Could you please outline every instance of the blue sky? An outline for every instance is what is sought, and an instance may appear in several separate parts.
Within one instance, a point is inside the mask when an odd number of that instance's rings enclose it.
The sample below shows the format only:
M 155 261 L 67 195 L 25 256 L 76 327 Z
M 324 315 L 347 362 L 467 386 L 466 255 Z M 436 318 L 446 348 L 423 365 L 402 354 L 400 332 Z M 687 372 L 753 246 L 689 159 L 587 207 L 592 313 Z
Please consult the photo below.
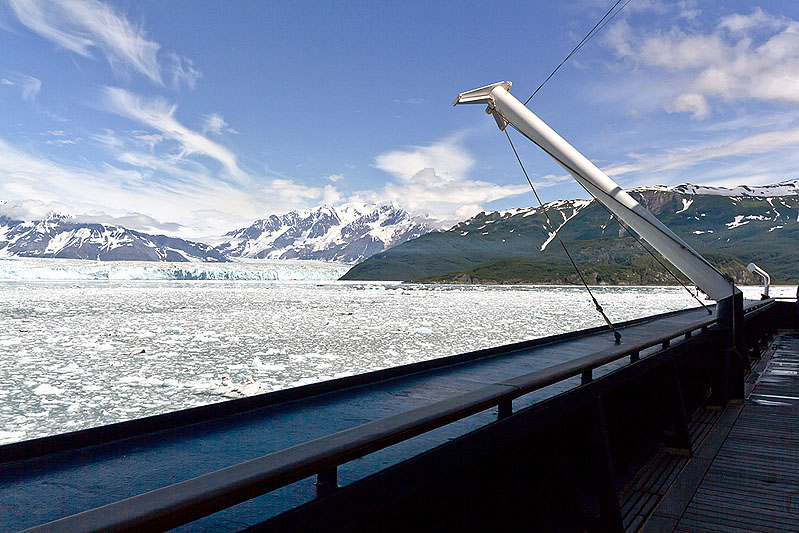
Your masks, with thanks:
M 4 214 L 33 219 L 53 210 L 143 230 L 198 238 L 216 235 L 274 213 L 330 203 L 394 201 L 415 214 L 428 214 L 446 224 L 485 210 L 533 205 L 534 200 L 503 135 L 479 107 L 450 107 L 457 92 L 508 79 L 517 98 L 525 99 L 613 3 L 608 1 L 524 2 L 257 2 L 137 1 L 133 2 L 0 0 L 0 198 Z M 797 178 L 799 162 L 799 3 L 792 1 L 762 3 L 633 0 L 621 14 L 565 65 L 529 104 L 532 110 L 625 187 L 686 182 L 715 185 L 764 184 Z M 545 201 L 586 196 L 554 163 L 519 138 L 521 154 Z

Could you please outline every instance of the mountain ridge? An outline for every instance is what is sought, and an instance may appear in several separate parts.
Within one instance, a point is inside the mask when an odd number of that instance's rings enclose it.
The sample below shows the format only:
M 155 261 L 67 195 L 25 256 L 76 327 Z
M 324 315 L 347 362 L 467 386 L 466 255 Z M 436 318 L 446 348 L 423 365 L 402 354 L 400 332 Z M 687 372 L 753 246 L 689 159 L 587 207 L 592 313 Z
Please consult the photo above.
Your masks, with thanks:
M 412 216 L 394 203 L 384 203 L 376 205 L 349 203 L 336 207 L 324 205 L 312 210 L 295 210 L 280 216 L 274 215 L 256 221 L 250 226 L 229 232 L 224 236 L 229 239 L 216 247 L 219 251 L 231 258 L 272 259 L 307 259 L 356 263 L 392 246 L 420 236 L 434 230 L 424 218 Z
M 552 249 L 553 232 L 549 229 L 544 210 L 559 228 L 558 233 L 572 251 L 605 238 L 604 245 L 612 250 L 616 238 L 630 236 L 596 201 L 561 200 L 538 207 L 481 213 L 443 232 L 426 235 L 375 255 L 350 269 L 342 280 L 412 280 L 437 279 L 450 274 L 474 275 L 473 269 L 491 262 L 523 258 L 532 264 L 562 265 L 568 261 L 564 253 Z M 795 244 L 799 238 L 799 180 L 790 180 L 770 186 L 726 188 L 690 185 L 641 187 L 627 191 L 669 227 L 701 253 L 746 263 L 754 261 L 771 273 L 774 283 L 799 279 L 799 259 Z M 598 264 L 613 259 L 599 253 L 585 260 Z M 769 196 L 778 191 L 782 196 Z
M 163 235 L 155 235 L 112 224 L 80 221 L 69 215 L 50 213 L 40 220 L 26 221 L 0 214 L 0 256 L 106 260 L 196 262 L 220 262 L 244 259 L 310 259 L 353 264 L 379 251 L 434 230 L 425 218 L 412 216 L 395 204 L 350 204 L 336 207 L 325 205 L 313 209 L 292 211 L 280 216 L 274 215 L 256 221 L 250 226 L 229 232 L 216 245 Z

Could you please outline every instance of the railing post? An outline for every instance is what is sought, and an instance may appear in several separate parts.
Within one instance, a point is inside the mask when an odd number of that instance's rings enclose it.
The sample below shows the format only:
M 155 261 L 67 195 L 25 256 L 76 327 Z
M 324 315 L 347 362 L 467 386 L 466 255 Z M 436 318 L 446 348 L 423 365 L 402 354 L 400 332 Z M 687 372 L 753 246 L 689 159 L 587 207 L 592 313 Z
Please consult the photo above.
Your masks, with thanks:
M 337 465 L 320 471 L 317 475 L 316 488 L 316 494 L 317 498 L 322 498 L 331 494 L 339 488 L 337 482 Z
M 632 363 L 636 362 L 640 360 L 640 352 L 636 350 L 630 354 L 630 362 Z
M 671 340 L 669 339 L 667 339 L 662 342 L 662 349 L 664 349 L 669 348 L 671 344 Z
M 509 400 L 502 400 L 498 405 L 498 419 L 502 419 L 506 418 L 512 414 L 512 400 L 508 399 Z
M 689 456 L 693 454 L 692 446 L 688 424 L 688 415 L 685 406 L 684 398 L 681 385 L 679 366 L 676 358 L 672 363 L 672 409 L 673 433 L 671 441 L 671 447 L 680 450 L 684 450 Z
M 594 452 L 597 480 L 599 511 L 599 522 L 597 530 L 602 531 L 613 531 L 620 532 L 624 531 L 621 509 L 619 503 L 611 450 L 604 407 L 601 397 L 597 397 L 593 410 L 593 431 L 597 441 Z
M 586 369 L 588 370 L 584 370 L 581 374 L 581 385 L 584 385 L 591 382 L 593 380 L 592 373 L 592 369 Z

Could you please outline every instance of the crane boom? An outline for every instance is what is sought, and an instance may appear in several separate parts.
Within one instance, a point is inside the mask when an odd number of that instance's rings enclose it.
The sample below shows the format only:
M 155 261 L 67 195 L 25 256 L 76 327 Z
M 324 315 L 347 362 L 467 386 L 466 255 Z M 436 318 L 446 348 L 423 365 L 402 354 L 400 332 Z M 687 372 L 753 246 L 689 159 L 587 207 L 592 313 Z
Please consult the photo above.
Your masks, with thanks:
M 486 112 L 493 115 L 502 130 L 509 122 L 522 134 L 546 152 L 593 196 L 667 259 L 712 299 L 721 301 L 740 293 L 733 283 L 716 269 L 696 251 L 623 190 L 609 177 L 552 129 L 517 99 L 509 93 L 511 82 L 501 82 L 460 94 L 453 104 L 487 104 Z

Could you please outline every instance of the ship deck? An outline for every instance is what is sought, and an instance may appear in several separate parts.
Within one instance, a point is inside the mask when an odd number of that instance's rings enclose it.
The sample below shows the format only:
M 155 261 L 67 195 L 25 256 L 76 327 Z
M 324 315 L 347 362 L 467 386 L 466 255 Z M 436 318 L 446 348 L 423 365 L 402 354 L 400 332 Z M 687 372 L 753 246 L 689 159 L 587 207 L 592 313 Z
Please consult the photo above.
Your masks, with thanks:
M 192 478 L 359 425 L 424 406 L 614 346 L 613 337 L 606 329 L 596 329 L 510 346 L 433 363 L 364 376 L 359 381 L 343 380 L 340 386 L 311 387 L 297 397 L 265 402 L 261 408 L 251 402 L 246 410 L 213 411 L 224 407 L 208 407 L 204 412 L 207 420 L 149 432 L 141 428 L 153 427 L 134 422 L 126 431 L 95 429 L 73 440 L 86 444 L 65 451 L 57 437 L 0 447 L 0 523 L 6 531 L 30 527 Z M 496 409 L 479 413 L 339 466 L 338 481 L 343 486 L 445 443 L 496 419 Z M 183 526 L 184 530 L 241 530 L 315 498 L 314 479 L 308 478 Z M 672 328 L 676 329 L 707 318 L 705 310 L 698 308 L 627 323 L 620 328 L 625 344 L 644 341 Z M 580 385 L 579 375 L 514 400 L 515 411 Z M 630 363 L 625 358 L 595 370 L 595 378 Z
M 672 459 L 674 475 L 668 475 L 673 481 L 641 530 L 653 532 L 725 532 L 742 531 L 791 532 L 799 530 L 799 332 L 779 333 L 751 376 L 750 393 L 743 404 L 731 404 L 723 413 L 715 415 L 716 421 L 708 431 L 690 460 Z M 652 465 L 646 471 L 654 471 L 658 469 Z M 630 519 L 629 527 L 637 522 Z

